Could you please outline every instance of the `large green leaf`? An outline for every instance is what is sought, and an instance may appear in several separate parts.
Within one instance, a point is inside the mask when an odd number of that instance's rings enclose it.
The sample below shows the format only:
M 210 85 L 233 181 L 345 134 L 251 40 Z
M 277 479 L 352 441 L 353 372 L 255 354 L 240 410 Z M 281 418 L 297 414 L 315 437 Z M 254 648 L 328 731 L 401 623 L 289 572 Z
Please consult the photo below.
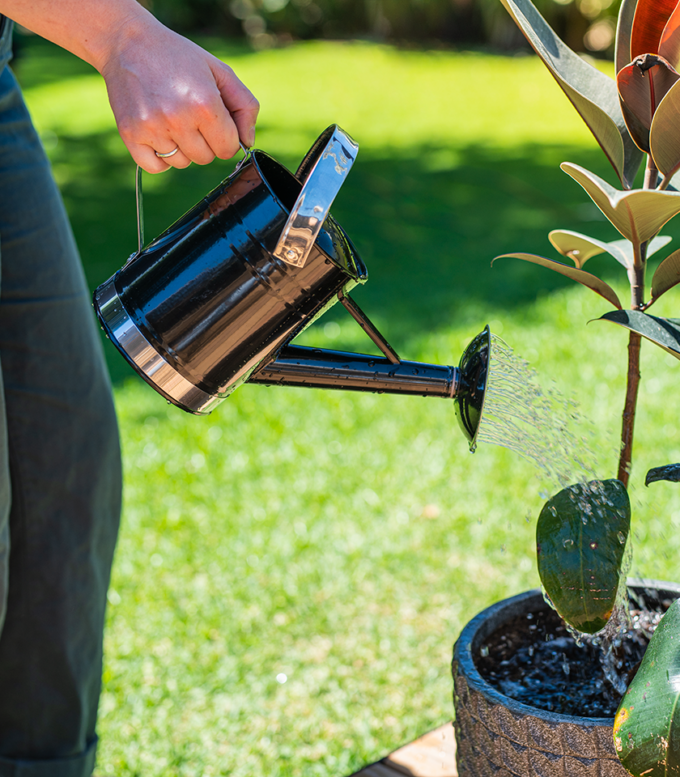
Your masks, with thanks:
M 654 301 L 671 288 L 680 283 L 680 250 L 677 250 L 664 259 L 656 270 L 652 279 L 651 290 L 652 301 Z
M 537 553 L 538 569 L 542 583 L 554 606 L 565 621 L 581 632 L 594 633 L 602 629 L 611 616 L 622 575 L 621 567 L 630 527 L 630 503 L 624 484 L 617 480 L 605 480 L 573 485 L 562 490 L 545 504 L 540 514 L 537 526 Z
M 621 191 L 614 188 L 598 176 L 582 167 L 566 162 L 561 165 L 562 169 L 581 185 L 608 219 L 623 236 L 632 242 L 645 242 L 655 236 L 664 224 L 680 212 L 680 192 L 674 191 L 646 190 Z
M 647 486 L 651 483 L 661 481 L 680 482 L 680 464 L 675 464 L 667 465 L 650 469 L 647 473 L 645 480 L 645 485 Z
M 614 258 L 627 269 L 633 266 L 634 260 L 634 255 L 632 243 L 625 239 L 609 242 L 604 242 L 577 232 L 566 230 L 554 230 L 549 233 L 549 239 L 553 246 L 563 255 L 573 260 L 577 268 L 582 268 L 586 261 L 594 256 L 606 252 Z M 658 236 L 649 242 L 647 249 L 647 259 L 670 242 L 672 238 L 668 236 Z
M 616 307 L 620 309 L 622 307 L 616 292 L 607 284 L 596 276 L 580 269 L 563 264 L 554 260 L 531 254 L 523 253 L 512 253 L 495 257 L 492 263 L 501 258 L 517 258 L 532 263 L 537 264 L 557 272 L 591 289 L 604 298 Z
M 630 49 L 631 47 L 631 60 L 640 55 L 658 53 L 661 37 L 668 19 L 677 5 L 677 0 L 639 0 L 636 10 L 632 27 Z
M 614 740 L 615 748 L 623 766 L 635 777 L 669 777 L 680 774 L 680 600 L 675 600 L 659 623 L 646 651 L 639 669 L 621 702 L 614 722 Z
M 669 61 L 676 69 L 680 61 L 680 4 L 678 4 L 668 20 L 661 37 L 659 48 L 659 54 Z
M 631 187 L 640 164 L 641 154 L 631 139 L 622 114 L 615 82 L 576 54 L 561 41 L 529 0 L 500 0 L 574 106 L 598 142 L 626 188 Z
M 664 177 L 663 187 L 680 168 L 680 137 L 678 130 L 680 123 L 680 81 L 677 81 L 664 97 L 656 111 L 651 125 L 650 136 L 650 143 L 651 153 L 657 168 Z
M 628 310 L 609 311 L 598 319 L 612 322 L 637 333 L 656 344 L 680 360 L 680 319 L 666 319 L 649 315 L 640 311 Z
M 678 81 L 680 76 L 668 62 L 659 56 L 646 55 L 635 60 L 617 73 L 617 83 L 623 115 L 632 138 L 639 148 L 648 153 L 650 149 L 650 129 L 655 112 L 665 96 Z
M 638 0 L 623 0 L 619 12 L 617 27 L 617 32 L 615 50 L 615 68 L 617 73 L 631 61 L 630 37 L 635 13 Z

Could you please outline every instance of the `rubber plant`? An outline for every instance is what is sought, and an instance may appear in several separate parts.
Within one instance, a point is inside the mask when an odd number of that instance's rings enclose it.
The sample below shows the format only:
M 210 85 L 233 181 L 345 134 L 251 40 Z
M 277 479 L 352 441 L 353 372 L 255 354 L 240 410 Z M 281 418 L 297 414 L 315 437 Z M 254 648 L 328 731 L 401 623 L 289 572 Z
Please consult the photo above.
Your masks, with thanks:
M 640 377 L 640 350 L 643 337 L 680 359 L 680 320 L 653 316 L 647 311 L 665 293 L 680 283 L 680 250 L 672 251 L 660 262 L 647 287 L 646 269 L 649 257 L 671 241 L 658 233 L 680 209 L 680 143 L 680 0 L 622 0 L 616 32 L 615 79 L 609 77 L 565 46 L 529 0 L 500 0 L 597 140 L 619 179 L 615 187 L 584 167 L 565 162 L 560 168 L 576 181 L 620 235 L 609 243 L 569 230 L 553 230 L 548 237 L 556 251 L 571 263 L 525 253 L 504 254 L 548 268 L 574 280 L 603 297 L 614 308 L 600 319 L 629 329 L 627 382 L 622 419 L 620 454 L 616 479 L 569 485 L 544 505 L 537 526 L 537 564 L 544 588 L 560 615 L 579 632 L 596 633 L 606 625 L 617 605 L 630 523 L 630 504 L 627 491 L 631 469 L 635 417 Z M 680 601 L 667 611 L 650 643 L 646 656 L 622 701 L 614 725 L 614 744 L 623 765 L 635 777 L 680 774 Z M 625 268 L 630 286 L 630 304 L 625 307 L 611 286 L 583 267 L 591 257 L 605 253 Z M 680 480 L 680 464 L 651 471 L 646 480 Z M 641 188 L 635 188 L 635 180 L 644 159 Z

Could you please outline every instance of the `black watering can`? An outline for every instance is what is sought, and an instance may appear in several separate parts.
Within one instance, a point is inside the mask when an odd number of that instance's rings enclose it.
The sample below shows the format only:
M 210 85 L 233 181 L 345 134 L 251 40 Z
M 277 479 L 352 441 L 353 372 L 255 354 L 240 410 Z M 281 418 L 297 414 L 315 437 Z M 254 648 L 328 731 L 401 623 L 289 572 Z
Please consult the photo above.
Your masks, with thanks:
M 294 175 L 265 152 L 250 149 L 231 175 L 157 238 L 144 247 L 140 168 L 137 175 L 139 247 L 121 270 L 94 291 L 94 307 L 106 333 L 136 372 L 168 401 L 189 412 L 206 415 L 243 382 L 454 398 L 457 416 L 468 439 L 474 442 L 483 407 L 492 344 L 488 327 L 469 344 L 458 367 L 403 361 L 347 293 L 368 278 L 366 268 L 346 233 L 330 214 L 330 207 L 356 157 L 358 145 L 335 124 L 317 139 Z M 290 345 L 292 340 L 339 300 L 385 356 L 380 357 Z

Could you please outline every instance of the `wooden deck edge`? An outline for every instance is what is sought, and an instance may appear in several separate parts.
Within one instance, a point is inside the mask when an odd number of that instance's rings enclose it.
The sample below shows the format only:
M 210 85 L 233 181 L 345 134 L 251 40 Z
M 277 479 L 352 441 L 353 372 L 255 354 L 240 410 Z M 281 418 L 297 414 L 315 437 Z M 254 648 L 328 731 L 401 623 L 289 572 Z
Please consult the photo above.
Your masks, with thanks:
M 416 740 L 400 748 L 374 764 L 365 767 L 350 777 L 458 777 L 456 765 L 456 743 L 452 723 L 448 723 L 427 733 Z

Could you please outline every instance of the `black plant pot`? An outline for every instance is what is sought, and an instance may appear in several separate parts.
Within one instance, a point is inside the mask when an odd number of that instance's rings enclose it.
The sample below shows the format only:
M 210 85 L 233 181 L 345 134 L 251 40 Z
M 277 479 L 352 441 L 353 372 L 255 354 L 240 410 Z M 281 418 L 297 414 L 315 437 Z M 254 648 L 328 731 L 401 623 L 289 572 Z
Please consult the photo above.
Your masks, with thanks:
M 455 727 L 457 743 L 458 777 L 630 777 L 628 773 L 620 763 L 613 745 L 613 718 L 590 718 L 559 714 L 532 707 L 504 695 L 494 688 L 482 677 L 475 664 L 480 648 L 493 632 L 501 628 L 513 618 L 548 609 L 540 589 L 534 589 L 494 604 L 482 612 L 467 624 L 455 645 L 452 669 L 454 684 Z M 630 579 L 628 586 L 643 597 L 647 591 L 653 600 L 680 598 L 680 585 L 659 581 Z

